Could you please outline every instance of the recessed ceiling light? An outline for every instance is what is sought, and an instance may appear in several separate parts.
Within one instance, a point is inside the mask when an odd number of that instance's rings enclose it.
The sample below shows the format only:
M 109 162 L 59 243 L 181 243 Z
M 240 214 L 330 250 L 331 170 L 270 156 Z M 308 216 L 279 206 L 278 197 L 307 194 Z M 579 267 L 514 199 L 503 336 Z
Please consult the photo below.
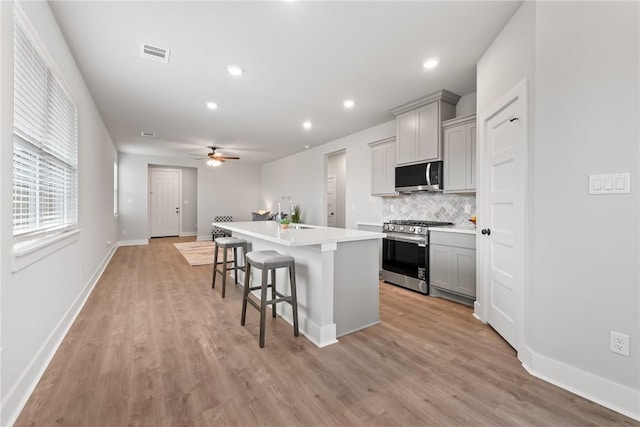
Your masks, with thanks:
M 207 102 L 206 105 L 208 109 L 214 110 L 218 108 L 218 104 L 214 102 Z
M 312 126 L 312 125 L 310 121 L 307 121 L 303 122 L 302 126 L 306 129 L 310 129 Z
M 355 104 L 354 100 L 348 99 L 344 101 L 343 104 L 345 108 L 352 108 Z
M 436 67 L 438 65 L 439 61 L 439 59 L 434 57 L 435 58 L 430 58 L 426 59 L 423 63 L 423 67 L 427 69 L 431 69 Z
M 304 147 L 305 149 L 309 149 L 310 147 L 310 145 L 305 145 Z
M 234 65 L 229 65 L 227 68 L 228 72 L 233 76 L 238 76 L 242 75 L 244 71 L 241 67 Z

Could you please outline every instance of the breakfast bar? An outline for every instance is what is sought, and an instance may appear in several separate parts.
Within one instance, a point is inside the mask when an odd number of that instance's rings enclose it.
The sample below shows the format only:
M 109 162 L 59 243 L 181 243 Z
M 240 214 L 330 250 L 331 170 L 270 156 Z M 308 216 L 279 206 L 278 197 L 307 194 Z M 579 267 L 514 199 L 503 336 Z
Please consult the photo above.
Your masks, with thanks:
M 338 342 L 337 338 L 379 323 L 378 280 L 378 240 L 385 236 L 381 233 L 298 224 L 290 224 L 289 228 L 283 229 L 274 221 L 214 222 L 214 226 L 228 230 L 235 236 L 248 241 L 248 251 L 272 250 L 295 257 L 297 284 L 299 327 L 301 333 L 316 345 L 322 347 Z M 287 304 L 277 306 L 278 314 L 288 322 L 292 323 L 291 307 Z M 278 287 L 288 292 L 289 281 L 282 272 L 278 272 L 277 281 Z M 238 271 L 239 279 L 244 279 L 242 271 Z M 251 280 L 257 284 L 259 279 L 253 276 Z

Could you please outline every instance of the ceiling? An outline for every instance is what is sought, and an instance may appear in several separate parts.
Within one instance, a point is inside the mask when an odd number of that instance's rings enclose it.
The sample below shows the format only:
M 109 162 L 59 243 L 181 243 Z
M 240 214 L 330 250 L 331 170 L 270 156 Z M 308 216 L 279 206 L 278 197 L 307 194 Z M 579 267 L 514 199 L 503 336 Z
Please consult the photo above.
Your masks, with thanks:
M 50 1 L 51 7 L 118 151 L 195 159 L 191 153 L 205 154 L 209 145 L 217 145 L 221 154 L 241 156 L 241 162 L 262 163 L 328 142 L 392 119 L 389 109 L 443 88 L 463 96 L 476 90 L 476 62 L 519 6 L 520 2 L 449 1 L 443 2 L 210 2 Z M 141 42 L 171 50 L 168 64 L 140 58 Z M 427 57 L 440 57 L 440 65 L 430 71 L 421 66 Z M 226 70 L 232 63 L 246 70 L 241 77 L 232 77 Z M 355 100 L 355 106 L 347 110 L 342 103 L 347 98 Z M 219 104 L 218 110 L 206 109 L 208 100 Z M 156 133 L 155 139 L 141 136 L 142 131 Z M 303 129 L 304 120 L 312 121 L 312 129 Z

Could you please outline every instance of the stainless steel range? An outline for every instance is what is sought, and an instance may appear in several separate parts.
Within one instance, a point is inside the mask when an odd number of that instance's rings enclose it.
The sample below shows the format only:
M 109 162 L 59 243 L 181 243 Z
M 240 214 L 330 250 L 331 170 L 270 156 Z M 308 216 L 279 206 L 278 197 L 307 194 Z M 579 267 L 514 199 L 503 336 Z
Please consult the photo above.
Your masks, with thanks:
M 450 222 L 411 220 L 393 220 L 383 225 L 383 232 L 387 235 L 383 239 L 383 254 L 382 279 L 386 282 L 427 294 L 429 293 L 429 229 L 434 227 L 452 225 Z

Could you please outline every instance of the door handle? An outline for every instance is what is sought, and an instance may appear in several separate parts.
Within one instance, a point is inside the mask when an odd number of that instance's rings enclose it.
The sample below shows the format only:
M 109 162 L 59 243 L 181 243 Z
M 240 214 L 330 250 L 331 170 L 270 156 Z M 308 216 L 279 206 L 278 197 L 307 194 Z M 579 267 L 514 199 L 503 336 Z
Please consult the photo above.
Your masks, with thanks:
M 488 237 L 491 233 L 491 230 L 489 229 L 482 229 L 481 232 L 482 235 L 487 235 Z
M 426 169 L 426 181 L 428 186 L 432 186 L 430 177 L 431 167 L 432 163 L 428 163 Z

